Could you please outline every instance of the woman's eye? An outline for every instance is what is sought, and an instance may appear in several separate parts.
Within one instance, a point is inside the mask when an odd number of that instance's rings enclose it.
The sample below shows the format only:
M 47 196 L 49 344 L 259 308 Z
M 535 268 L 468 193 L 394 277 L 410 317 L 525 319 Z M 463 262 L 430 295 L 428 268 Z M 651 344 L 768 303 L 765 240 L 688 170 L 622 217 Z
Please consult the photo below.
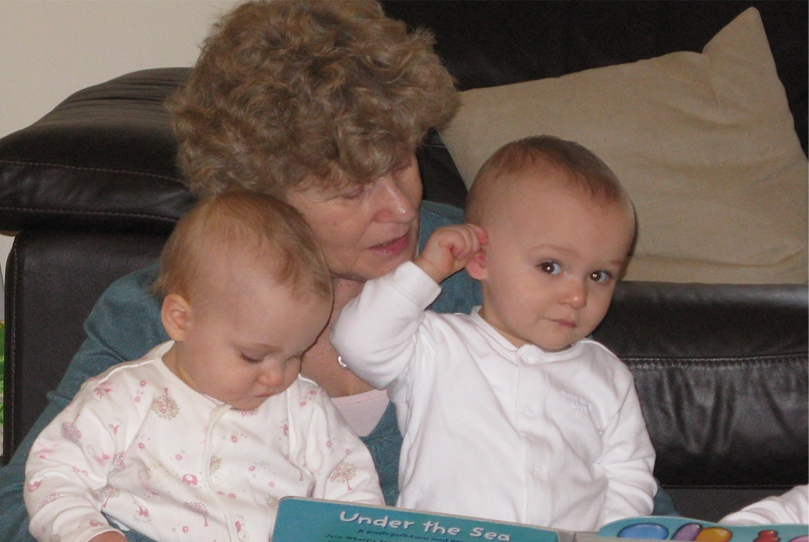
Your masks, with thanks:
M 359 199 L 362 195 L 363 191 L 360 189 L 356 189 L 341 195 L 341 198 L 346 199 Z
M 340 198 L 350 200 L 358 199 L 362 198 L 368 189 L 369 184 L 363 184 L 341 194 L 340 193 Z
M 548 274 L 555 275 L 561 273 L 561 267 L 558 263 L 549 261 L 550 262 L 545 262 L 541 263 L 538 267 L 544 272 Z
M 603 283 L 609 281 L 612 277 L 612 273 L 605 271 L 598 271 L 591 273 L 590 278 L 594 281 L 599 283 Z

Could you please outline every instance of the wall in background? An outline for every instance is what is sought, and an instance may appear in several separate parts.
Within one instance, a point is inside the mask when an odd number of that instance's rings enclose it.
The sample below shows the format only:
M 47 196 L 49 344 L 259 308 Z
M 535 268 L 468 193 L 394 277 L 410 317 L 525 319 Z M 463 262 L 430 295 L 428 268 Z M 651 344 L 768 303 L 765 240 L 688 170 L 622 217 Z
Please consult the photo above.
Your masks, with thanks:
M 0 0 L 0 133 L 0 137 L 27 126 L 38 119 L 73 92 L 135 70 L 156 67 L 191 66 L 197 57 L 199 45 L 217 16 L 235 4 L 237 0 Z M 5 277 L 5 265 L 13 239 L 13 232 L 1 232 L 0 237 L 0 267 Z

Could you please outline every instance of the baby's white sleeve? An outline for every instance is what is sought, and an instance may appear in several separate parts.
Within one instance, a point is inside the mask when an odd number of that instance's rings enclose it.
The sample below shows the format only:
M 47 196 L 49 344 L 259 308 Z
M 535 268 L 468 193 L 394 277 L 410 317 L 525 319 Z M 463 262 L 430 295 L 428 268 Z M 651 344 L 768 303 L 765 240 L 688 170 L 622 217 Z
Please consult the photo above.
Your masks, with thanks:
M 316 498 L 376 505 L 385 505 L 377 472 L 372 458 L 367 448 L 348 426 L 327 395 L 322 389 L 318 389 L 315 401 L 311 407 L 313 411 L 301 440 L 306 448 L 306 466 L 312 470 L 317 481 L 311 496 Z
M 392 272 L 382 277 L 366 282 L 360 295 L 345 306 L 333 327 L 332 342 L 344 361 L 352 372 L 378 389 L 386 389 L 406 371 L 416 348 L 415 338 L 425 316 L 425 309 L 441 292 L 440 286 L 412 262 L 405 262 Z
M 745 507 L 738 511 L 725 516 L 719 523 L 734 525 L 783 524 L 809 524 L 809 485 L 800 485 L 781 495 L 768 497 Z
M 643 516 L 649 515 L 653 509 L 653 497 L 657 490 L 657 484 L 653 475 L 655 452 L 650 439 L 632 377 L 628 370 L 622 370 L 624 385 L 617 388 L 623 390 L 623 394 L 619 393 L 615 397 L 623 396 L 622 405 L 612 422 L 604 430 L 602 435 L 605 449 L 605 455 L 601 463 L 609 478 L 609 483 L 604 505 L 604 519 L 605 523 L 628 517 Z M 623 363 L 615 357 L 615 365 Z
M 107 424 L 98 416 L 99 402 L 92 399 L 92 382 L 88 381 L 70 405 L 58 415 L 40 434 L 33 445 L 26 464 L 26 478 L 24 490 L 24 501 L 30 517 L 29 530 L 37 540 L 60 540 L 64 542 L 87 540 L 102 533 L 117 530 L 111 527 L 102 513 L 93 495 L 104 491 L 110 458 L 114 455 L 112 442 L 108 435 Z M 94 452 L 97 460 L 90 460 L 89 453 Z

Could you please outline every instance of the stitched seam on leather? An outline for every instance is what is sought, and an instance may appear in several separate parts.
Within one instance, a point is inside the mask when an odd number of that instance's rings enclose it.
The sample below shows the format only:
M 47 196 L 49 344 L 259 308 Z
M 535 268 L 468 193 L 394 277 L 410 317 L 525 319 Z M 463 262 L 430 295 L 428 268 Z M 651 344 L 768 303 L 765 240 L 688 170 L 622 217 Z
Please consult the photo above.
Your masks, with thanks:
M 677 358 L 675 362 L 668 358 L 622 357 L 625 363 L 630 364 L 632 369 L 645 370 L 670 369 L 691 369 L 696 368 L 719 369 L 729 369 L 741 366 L 754 367 L 763 367 L 798 362 L 807 362 L 807 353 L 793 353 L 781 355 L 777 354 L 754 356 L 726 357 L 705 357 Z
M 735 489 L 739 490 L 752 489 L 773 489 L 790 488 L 794 486 L 794 484 L 753 484 L 735 485 L 723 484 L 713 485 L 697 484 L 693 485 L 677 484 L 664 484 L 666 483 L 660 485 L 665 489 Z
M 0 159 L 0 163 L 16 165 L 51 167 L 83 171 L 95 171 L 107 173 L 120 173 L 139 176 L 156 178 L 166 180 L 181 182 L 181 178 L 152 173 L 148 173 L 132 170 L 127 170 L 104 168 L 100 168 L 84 166 L 73 166 L 55 163 L 19 161 L 15 160 Z
M 142 218 L 148 218 L 170 223 L 175 223 L 178 219 L 162 216 L 155 214 L 109 211 L 96 211 L 86 210 L 64 209 L 36 209 L 21 207 L 0 206 L 0 211 L 6 210 L 26 213 L 47 215 L 48 214 L 73 214 L 77 215 L 118 217 L 120 216 Z

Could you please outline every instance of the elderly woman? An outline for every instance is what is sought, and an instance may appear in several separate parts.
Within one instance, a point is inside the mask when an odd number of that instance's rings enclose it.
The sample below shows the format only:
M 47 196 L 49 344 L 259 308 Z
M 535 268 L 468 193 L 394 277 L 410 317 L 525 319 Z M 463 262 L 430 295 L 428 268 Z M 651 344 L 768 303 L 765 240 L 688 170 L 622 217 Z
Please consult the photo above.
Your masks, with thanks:
M 251 2 L 238 6 L 213 27 L 188 83 L 168 102 L 179 144 L 179 160 L 194 195 L 203 196 L 230 190 L 249 190 L 270 193 L 295 206 L 310 224 L 324 252 L 334 281 L 333 320 L 369 279 L 382 275 L 413 256 L 435 227 L 463 220 L 460 209 L 421 201 L 422 187 L 415 152 L 430 127 L 440 126 L 451 118 L 460 104 L 452 79 L 432 50 L 432 37 L 424 31 L 409 33 L 403 23 L 386 18 L 375 0 L 311 1 Z M 25 459 L 35 436 L 71 399 L 83 381 L 116 363 L 137 358 L 167 338 L 160 322 L 160 301 L 149 292 L 158 270 L 156 265 L 120 279 L 99 299 L 85 325 L 87 337 L 46 409 L 7 467 L 0 469 L 0 540 L 30 540 L 21 492 Z M 396 503 L 398 459 L 401 442 L 393 408 L 384 391 L 376 390 L 346 369 L 330 341 L 328 328 L 303 358 L 302 373 L 323 387 L 372 452 L 388 504 Z M 478 285 L 462 272 L 443 282 L 443 292 L 432 308 L 439 311 L 468 312 L 481 301 Z
M 332 272 L 335 296 L 332 318 L 336 317 L 346 302 L 358 294 L 366 280 L 383 274 L 415 256 L 420 229 L 426 235 L 440 224 L 461 218 L 456 209 L 421 203 L 421 182 L 414 152 L 431 126 L 438 126 L 450 119 L 459 107 L 452 79 L 432 50 L 431 36 L 422 32 L 408 33 L 403 23 L 385 17 L 375 1 L 327 2 L 248 3 L 237 8 L 214 28 L 186 87 L 169 101 L 180 149 L 179 160 L 194 194 L 201 196 L 237 188 L 269 193 L 295 206 L 313 228 Z M 373 453 L 388 503 L 395 502 L 400 438 L 392 408 L 384 391 L 375 390 L 342 366 L 326 330 L 303 358 L 302 373 L 322 386 Z M 141 294 L 154 276 L 149 270 L 118 283 L 102 300 L 96 312 L 108 301 L 135 297 L 150 308 L 156 301 Z M 109 338 L 111 332 L 122 339 L 127 332 L 115 323 L 117 329 L 92 332 L 79 357 L 111 356 L 108 350 L 120 342 Z M 457 281 L 455 297 L 468 299 L 470 308 L 478 299 L 477 286 L 468 278 Z M 151 337 L 129 352 L 114 352 L 115 357 L 135 354 L 158 337 Z M 160 335 L 159 323 L 150 316 L 146 321 Z M 136 314 L 133 331 L 147 323 Z M 128 305 L 115 311 L 132 314 Z

